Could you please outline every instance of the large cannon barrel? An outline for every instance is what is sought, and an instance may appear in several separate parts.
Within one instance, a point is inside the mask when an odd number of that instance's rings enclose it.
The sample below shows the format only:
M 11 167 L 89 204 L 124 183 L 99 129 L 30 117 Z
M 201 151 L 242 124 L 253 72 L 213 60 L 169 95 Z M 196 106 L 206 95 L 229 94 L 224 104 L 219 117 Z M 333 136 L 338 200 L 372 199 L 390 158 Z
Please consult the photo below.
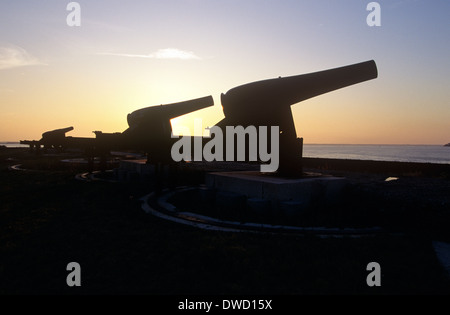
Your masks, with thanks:
M 171 137 L 172 133 L 172 128 L 170 122 L 171 119 L 198 110 L 214 105 L 212 96 L 204 97 L 165 105 L 148 107 L 140 109 L 128 114 L 127 119 L 129 128 L 122 133 L 123 140 L 129 146 L 149 151 L 152 160 L 157 161 L 170 161 L 170 150 L 173 140 Z
M 226 93 L 221 95 L 221 100 L 225 116 L 235 122 L 237 117 L 243 120 L 254 120 L 261 116 L 271 117 L 275 111 L 313 97 L 332 91 L 355 84 L 376 78 L 378 75 L 377 67 L 375 61 L 371 60 L 365 62 L 317 72 L 287 77 L 264 80 L 245 84 L 231 89 Z
M 301 158 L 302 154 L 302 140 L 298 138 L 290 106 L 297 103 L 316 96 L 342 88 L 376 78 L 379 74 L 374 60 L 317 72 L 287 77 L 264 80 L 241 85 L 231 89 L 221 96 L 221 102 L 223 107 L 225 118 L 216 125 L 222 129 L 227 126 L 279 126 L 279 173 L 287 175 L 302 174 Z
M 204 97 L 165 105 L 155 106 L 148 107 L 137 110 L 127 115 L 128 126 L 132 127 L 138 125 L 142 123 L 147 123 L 158 122 L 162 120 L 169 120 L 188 113 L 208 107 L 214 105 L 214 100 L 211 96 Z

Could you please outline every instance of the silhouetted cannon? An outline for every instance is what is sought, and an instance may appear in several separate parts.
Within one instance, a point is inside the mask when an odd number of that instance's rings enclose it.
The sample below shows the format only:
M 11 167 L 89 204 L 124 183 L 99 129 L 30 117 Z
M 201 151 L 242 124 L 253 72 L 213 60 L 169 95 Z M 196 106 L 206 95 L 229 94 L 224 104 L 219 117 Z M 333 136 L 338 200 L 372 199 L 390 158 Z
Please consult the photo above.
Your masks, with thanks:
M 57 148 L 61 149 L 64 146 L 66 137 L 65 136 L 66 133 L 73 130 L 74 129 L 71 125 L 71 127 L 63 128 L 50 131 L 44 132 L 40 141 L 40 144 L 44 145 L 44 148 Z
M 147 107 L 140 109 L 128 114 L 127 120 L 130 127 L 121 134 L 122 139 L 129 148 L 145 150 L 149 155 L 149 159 L 157 161 L 170 161 L 170 148 L 174 141 L 171 137 L 172 131 L 170 120 L 177 117 L 214 105 L 214 101 L 212 96 L 209 96 L 165 105 Z
M 73 130 L 75 128 L 71 126 L 72 127 L 63 128 L 50 131 L 44 132 L 42 135 L 43 138 L 47 138 L 49 139 L 53 137 L 64 137 L 66 133 Z
M 369 61 L 333 69 L 312 73 L 294 76 L 264 80 L 250 83 L 236 87 L 221 95 L 221 102 L 224 110 L 225 118 L 216 125 L 223 129 L 227 126 L 235 126 L 239 125 L 246 126 L 280 126 L 280 165 L 279 172 L 287 174 L 297 174 L 302 172 L 301 164 L 302 146 L 301 140 L 297 136 L 290 106 L 307 99 L 332 91 L 355 84 L 376 78 L 378 73 L 375 61 Z
M 214 102 L 212 96 L 204 97 L 165 105 L 153 106 L 140 109 L 128 114 L 127 119 L 129 127 L 124 133 L 130 134 L 137 133 L 141 133 L 141 136 L 153 138 L 160 136 L 171 137 L 171 129 L 170 120 L 179 116 L 214 105 Z

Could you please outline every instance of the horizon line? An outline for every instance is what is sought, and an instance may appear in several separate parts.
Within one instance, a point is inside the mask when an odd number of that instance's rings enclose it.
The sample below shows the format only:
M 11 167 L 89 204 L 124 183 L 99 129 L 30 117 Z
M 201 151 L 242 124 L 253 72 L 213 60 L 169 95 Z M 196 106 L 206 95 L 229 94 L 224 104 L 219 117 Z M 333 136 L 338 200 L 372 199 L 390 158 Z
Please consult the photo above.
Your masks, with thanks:
M 438 143 L 430 144 L 414 144 L 400 143 L 396 144 L 376 143 L 302 143 L 305 145 L 354 145 L 379 146 L 442 146 L 440 145 L 444 146 L 447 144 L 436 144 Z M 18 141 L 0 141 L 1 144 L 20 144 L 21 139 Z M 89 137 L 80 137 L 83 138 L 91 138 Z M 93 140 L 96 137 L 92 137 Z

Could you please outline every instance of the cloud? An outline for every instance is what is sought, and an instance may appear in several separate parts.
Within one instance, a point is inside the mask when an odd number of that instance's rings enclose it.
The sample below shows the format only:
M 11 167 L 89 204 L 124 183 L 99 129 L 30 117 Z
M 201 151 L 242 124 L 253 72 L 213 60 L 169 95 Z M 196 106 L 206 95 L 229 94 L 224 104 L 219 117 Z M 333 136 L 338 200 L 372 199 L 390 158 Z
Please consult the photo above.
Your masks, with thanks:
M 155 52 L 146 55 L 140 54 L 132 54 L 110 53 L 99 53 L 102 55 L 107 55 L 125 57 L 139 58 L 156 59 L 169 59 L 192 60 L 198 60 L 202 59 L 190 51 L 186 51 L 174 48 L 167 48 L 165 49 L 160 49 Z
M 0 46 L 0 70 L 13 68 L 25 66 L 38 65 L 44 65 L 39 60 L 30 54 L 24 49 L 18 46 L 12 45 L 5 46 Z

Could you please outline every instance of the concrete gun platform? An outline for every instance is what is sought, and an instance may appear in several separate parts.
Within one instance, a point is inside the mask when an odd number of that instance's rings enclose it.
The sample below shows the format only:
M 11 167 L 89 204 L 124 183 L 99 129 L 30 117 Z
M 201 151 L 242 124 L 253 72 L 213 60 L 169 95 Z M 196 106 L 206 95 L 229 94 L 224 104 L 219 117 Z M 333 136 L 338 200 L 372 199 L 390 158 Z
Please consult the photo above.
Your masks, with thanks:
M 338 199 L 342 192 L 347 182 L 345 178 L 336 177 L 313 173 L 306 174 L 306 176 L 301 178 L 293 178 L 279 177 L 258 172 L 259 171 L 239 171 L 237 172 L 215 172 L 206 174 L 205 182 L 207 187 L 221 191 L 234 193 L 244 195 L 248 198 L 255 198 L 263 200 L 278 201 L 294 201 L 308 204 L 315 199 L 321 199 L 324 201 L 332 203 Z

